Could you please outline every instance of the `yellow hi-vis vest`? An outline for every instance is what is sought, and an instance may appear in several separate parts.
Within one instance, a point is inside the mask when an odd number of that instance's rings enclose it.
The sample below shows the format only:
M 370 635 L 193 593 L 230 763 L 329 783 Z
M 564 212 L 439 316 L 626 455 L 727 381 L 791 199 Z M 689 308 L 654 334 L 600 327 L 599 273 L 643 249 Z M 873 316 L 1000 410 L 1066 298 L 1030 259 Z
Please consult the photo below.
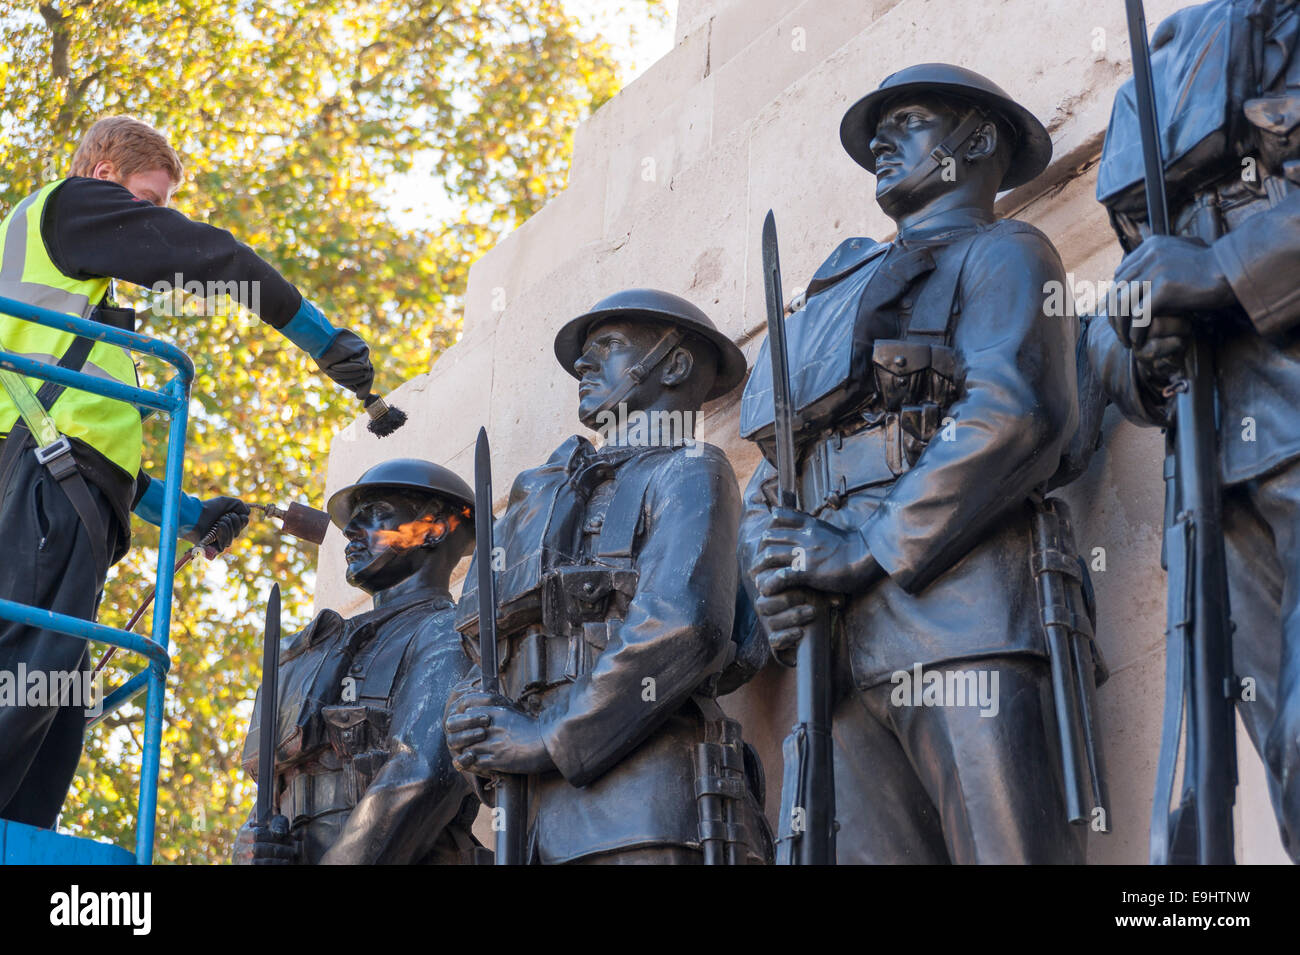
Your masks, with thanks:
M 50 183 L 20 202 L 0 226 L 0 296 L 38 307 L 87 318 L 107 294 L 110 278 L 74 279 L 62 273 L 52 262 L 40 231 L 45 202 L 63 180 Z M 120 401 L 69 388 L 62 392 L 50 410 L 60 433 L 86 442 L 134 478 L 141 464 L 142 426 L 138 408 Z M 75 340 L 74 334 L 14 318 L 0 310 L 0 339 L 7 351 L 52 364 L 56 364 Z M 134 386 L 138 384 L 134 362 L 125 348 L 96 341 L 81 371 L 88 374 Z M 18 419 L 18 410 L 6 392 L 0 388 L 0 435 L 7 434 Z M 27 383 L 35 393 L 45 382 L 28 378 Z

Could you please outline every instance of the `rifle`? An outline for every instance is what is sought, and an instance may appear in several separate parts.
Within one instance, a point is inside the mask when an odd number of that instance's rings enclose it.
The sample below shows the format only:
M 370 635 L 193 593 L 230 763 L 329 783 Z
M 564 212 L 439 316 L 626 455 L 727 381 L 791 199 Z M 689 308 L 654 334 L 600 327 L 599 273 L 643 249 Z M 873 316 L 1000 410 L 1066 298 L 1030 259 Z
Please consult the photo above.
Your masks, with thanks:
M 1214 356 L 1211 343 L 1199 334 L 1189 345 L 1182 376 L 1167 391 L 1174 399 L 1166 435 L 1165 485 L 1166 499 L 1162 563 L 1168 573 L 1166 683 L 1161 745 L 1150 831 L 1150 863 L 1169 864 L 1175 846 L 1201 864 L 1230 864 L 1234 862 L 1233 808 L 1236 783 L 1235 721 L 1232 683 L 1231 630 L 1219 483 Z M 1148 218 L 1152 235 L 1170 235 L 1159 125 L 1142 0 L 1126 0 L 1128 30 L 1134 65 L 1134 87 L 1143 151 Z M 1171 802 L 1185 706 L 1187 719 L 1184 753 L 1184 791 L 1177 814 L 1171 822 Z
M 1093 634 L 1089 598 L 1084 594 L 1085 570 L 1076 553 L 1068 506 L 1059 498 L 1034 499 L 1032 526 L 1031 569 L 1036 581 L 1040 613 L 1047 643 L 1057 735 L 1061 751 L 1067 819 L 1072 825 L 1101 821 L 1100 831 L 1109 831 L 1109 802 L 1094 718 L 1093 691 L 1098 679 L 1090 645 Z
M 477 437 L 475 463 L 475 516 L 477 577 L 479 606 L 479 639 L 482 688 L 485 693 L 500 694 L 496 616 L 497 606 L 493 558 L 493 506 L 490 451 L 486 430 L 481 427 Z M 496 832 L 495 865 L 526 865 L 526 778 L 515 774 L 499 774 L 493 780 L 497 802 L 493 812 L 493 828 Z
M 777 860 L 779 864 L 824 865 L 835 864 L 834 775 L 831 727 L 831 621 L 829 600 L 820 600 L 815 619 L 805 627 L 797 652 L 797 722 L 783 744 L 785 766 Z M 762 248 L 769 344 L 772 366 L 776 460 L 780 506 L 799 509 L 794 444 L 794 412 L 792 408 L 778 248 L 774 215 L 769 209 L 763 225 Z
M 273 821 L 282 822 L 284 817 L 277 815 L 277 780 L 275 770 L 276 735 L 278 708 L 278 682 L 281 600 L 279 584 L 271 586 L 265 623 L 261 709 L 259 724 L 259 768 L 256 803 L 256 826 L 270 829 Z M 277 829 L 275 835 L 286 836 L 289 831 Z

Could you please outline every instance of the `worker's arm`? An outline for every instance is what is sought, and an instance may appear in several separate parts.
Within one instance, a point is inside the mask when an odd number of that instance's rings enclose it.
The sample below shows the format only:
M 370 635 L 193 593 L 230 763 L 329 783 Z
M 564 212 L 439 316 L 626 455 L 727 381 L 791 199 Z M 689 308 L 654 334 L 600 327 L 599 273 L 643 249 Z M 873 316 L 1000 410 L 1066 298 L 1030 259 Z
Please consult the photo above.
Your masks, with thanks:
M 250 509 L 246 503 L 234 497 L 216 497 L 204 501 L 182 491 L 180 501 L 180 524 L 178 536 L 193 543 L 201 542 L 209 533 L 217 533 L 212 545 L 219 552 L 225 550 L 249 522 Z M 135 514 L 150 523 L 161 528 L 164 482 L 152 479 L 143 472 L 138 475 L 136 498 L 132 509 Z
M 213 284 L 274 328 L 317 361 L 323 372 L 343 387 L 365 397 L 374 378 L 365 343 L 353 332 L 333 327 L 321 311 L 270 265 L 226 230 L 191 220 L 177 211 L 137 199 L 128 189 L 111 181 L 74 176 L 54 191 L 47 203 L 41 230 L 52 261 L 63 273 L 76 278 L 105 276 L 149 288 Z

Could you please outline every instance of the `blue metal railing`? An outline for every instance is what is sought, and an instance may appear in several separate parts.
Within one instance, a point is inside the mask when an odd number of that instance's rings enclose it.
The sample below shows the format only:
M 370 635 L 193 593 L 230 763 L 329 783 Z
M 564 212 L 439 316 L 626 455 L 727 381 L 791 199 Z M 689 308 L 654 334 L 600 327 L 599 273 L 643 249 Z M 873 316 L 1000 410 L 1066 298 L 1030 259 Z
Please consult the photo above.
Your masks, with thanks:
M 97 722 L 147 689 L 135 856 L 137 863 L 151 864 L 155 829 L 166 674 L 170 665 L 168 650 L 171 609 L 189 397 L 195 370 L 188 356 L 173 345 L 143 335 L 0 297 L 0 314 L 101 341 L 162 360 L 177 370 L 156 392 L 126 385 L 0 350 L 0 369 L 169 414 L 163 508 L 156 576 L 156 597 L 150 638 L 67 615 L 0 599 L 0 618 L 122 648 L 146 656 L 149 666 L 106 697 Z

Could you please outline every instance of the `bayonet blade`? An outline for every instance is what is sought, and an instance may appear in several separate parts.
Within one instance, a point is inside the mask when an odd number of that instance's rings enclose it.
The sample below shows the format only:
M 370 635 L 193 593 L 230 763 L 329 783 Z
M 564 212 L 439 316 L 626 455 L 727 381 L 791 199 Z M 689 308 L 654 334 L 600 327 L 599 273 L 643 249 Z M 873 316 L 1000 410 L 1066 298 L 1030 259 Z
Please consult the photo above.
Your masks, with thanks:
M 278 707 L 278 660 L 281 625 L 281 596 L 279 583 L 272 586 L 268 601 L 265 625 L 261 706 L 259 729 L 259 768 L 256 817 L 259 825 L 268 826 L 274 811 L 276 730 Z
M 497 648 L 495 577 L 493 571 L 493 511 L 490 448 L 485 428 L 480 428 L 476 443 L 475 466 L 475 516 L 477 581 L 479 605 L 479 631 L 480 661 L 483 691 L 493 693 L 499 692 L 499 682 Z
M 786 342 L 784 310 L 776 229 L 773 211 L 769 210 L 765 218 L 762 233 L 762 260 L 766 296 L 768 340 L 771 363 L 774 416 L 776 463 L 779 494 L 783 507 L 798 507 L 795 487 L 795 464 L 793 440 L 794 418 L 791 402 L 791 391 Z
M 1134 89 L 1143 155 L 1148 219 L 1152 233 L 1156 235 L 1168 235 L 1170 230 L 1160 134 L 1146 20 L 1142 0 L 1126 0 L 1127 23 L 1134 74 Z

